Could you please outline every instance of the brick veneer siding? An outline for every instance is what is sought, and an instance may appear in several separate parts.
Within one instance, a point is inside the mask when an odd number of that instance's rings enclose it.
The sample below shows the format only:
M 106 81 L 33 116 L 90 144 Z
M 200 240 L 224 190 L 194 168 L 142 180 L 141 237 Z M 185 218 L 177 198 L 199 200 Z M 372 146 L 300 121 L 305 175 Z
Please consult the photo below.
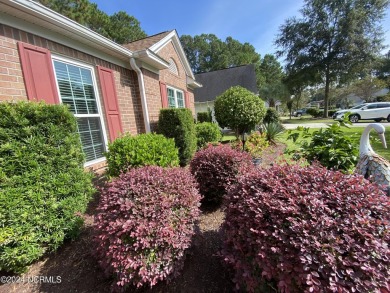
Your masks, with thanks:
M 189 92 L 190 108 L 195 116 L 194 98 L 193 91 L 187 87 L 186 76 L 185 70 L 175 49 L 171 41 L 165 46 L 156 53 L 168 62 L 171 58 L 175 61 L 178 71 L 178 75 L 172 73 L 169 69 L 165 69 L 160 71 L 159 75 L 147 70 L 143 69 L 145 88 L 148 106 L 149 116 L 151 124 L 152 131 L 154 130 L 158 120 L 159 112 L 162 106 L 161 101 L 161 97 L 160 90 L 159 81 L 163 81 L 169 86 Z
M 27 100 L 27 96 L 16 42 L 20 41 L 48 49 L 50 50 L 52 54 L 71 59 L 96 68 L 97 65 L 112 69 L 114 73 L 119 106 L 121 115 L 124 132 L 128 132 L 135 134 L 145 132 L 142 108 L 137 77 L 136 73 L 132 70 L 127 69 L 108 62 L 98 58 L 29 33 L 1 24 L 0 25 L 0 101 L 18 101 Z M 107 123 L 104 111 L 104 106 L 97 72 L 95 69 L 95 75 L 98 86 L 99 95 L 106 127 L 107 129 Z M 98 163 L 96 168 L 104 167 L 104 164 Z M 95 164 L 92 168 L 95 170 Z

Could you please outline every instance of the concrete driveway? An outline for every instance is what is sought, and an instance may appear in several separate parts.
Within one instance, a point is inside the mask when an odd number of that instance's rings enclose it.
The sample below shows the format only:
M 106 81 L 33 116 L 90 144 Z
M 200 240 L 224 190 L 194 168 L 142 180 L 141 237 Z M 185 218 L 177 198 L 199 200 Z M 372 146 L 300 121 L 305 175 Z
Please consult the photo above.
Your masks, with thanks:
M 326 128 L 328 123 L 304 123 L 300 124 L 299 123 L 295 124 L 283 124 L 283 126 L 287 129 L 295 129 L 299 126 L 307 127 L 312 128 Z M 354 124 L 348 126 L 352 127 L 365 127 L 369 124 L 372 123 L 376 123 L 373 121 L 371 122 L 364 122 L 352 123 Z M 390 123 L 386 121 L 379 122 L 382 124 L 386 127 L 390 127 Z

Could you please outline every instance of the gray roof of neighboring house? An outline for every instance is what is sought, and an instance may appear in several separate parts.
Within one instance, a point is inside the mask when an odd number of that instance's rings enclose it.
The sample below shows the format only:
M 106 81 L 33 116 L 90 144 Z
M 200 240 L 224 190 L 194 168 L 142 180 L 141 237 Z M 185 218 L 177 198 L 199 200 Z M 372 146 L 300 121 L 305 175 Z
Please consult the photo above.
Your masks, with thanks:
M 202 84 L 204 86 L 194 90 L 194 94 L 195 102 L 201 102 L 214 101 L 216 97 L 223 93 L 228 89 L 233 86 L 241 86 L 256 94 L 258 93 L 256 81 L 256 77 L 255 68 L 253 64 L 249 64 L 215 71 L 197 74 L 195 76 L 196 81 Z

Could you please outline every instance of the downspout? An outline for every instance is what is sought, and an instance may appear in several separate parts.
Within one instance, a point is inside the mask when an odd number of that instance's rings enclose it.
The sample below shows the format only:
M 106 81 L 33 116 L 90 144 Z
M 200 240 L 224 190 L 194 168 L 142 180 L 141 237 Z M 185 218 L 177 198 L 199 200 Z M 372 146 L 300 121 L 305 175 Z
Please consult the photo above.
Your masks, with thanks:
M 145 87 L 144 83 L 143 74 L 140 68 L 138 67 L 134 58 L 130 58 L 130 64 L 132 69 L 137 72 L 138 80 L 140 91 L 143 113 L 145 128 L 146 133 L 150 133 L 151 132 L 150 127 L 150 122 L 149 118 L 147 102 L 146 97 Z

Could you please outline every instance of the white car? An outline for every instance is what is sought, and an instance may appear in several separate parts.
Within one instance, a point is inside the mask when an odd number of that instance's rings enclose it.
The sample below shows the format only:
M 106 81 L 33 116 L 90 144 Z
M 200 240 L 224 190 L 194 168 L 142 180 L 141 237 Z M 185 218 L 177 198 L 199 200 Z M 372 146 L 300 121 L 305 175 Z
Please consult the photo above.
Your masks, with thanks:
M 354 107 L 349 109 L 337 111 L 333 116 L 333 119 L 338 120 L 343 120 L 345 112 L 350 112 L 349 119 L 352 123 L 356 123 L 360 120 L 374 120 L 375 122 L 379 122 L 383 120 L 390 122 L 390 102 L 376 102 L 374 103 L 365 103 Z

